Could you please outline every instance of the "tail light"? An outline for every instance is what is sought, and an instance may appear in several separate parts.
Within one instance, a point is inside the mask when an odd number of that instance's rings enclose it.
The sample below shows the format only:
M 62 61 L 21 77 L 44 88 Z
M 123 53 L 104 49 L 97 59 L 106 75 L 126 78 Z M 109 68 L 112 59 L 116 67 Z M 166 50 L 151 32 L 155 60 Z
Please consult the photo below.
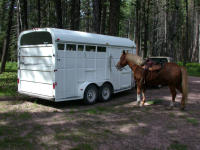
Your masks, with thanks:
M 53 88 L 54 90 L 57 85 L 57 82 L 56 82 L 54 83 L 53 84 Z
M 19 84 L 19 77 L 17 80 L 17 84 Z

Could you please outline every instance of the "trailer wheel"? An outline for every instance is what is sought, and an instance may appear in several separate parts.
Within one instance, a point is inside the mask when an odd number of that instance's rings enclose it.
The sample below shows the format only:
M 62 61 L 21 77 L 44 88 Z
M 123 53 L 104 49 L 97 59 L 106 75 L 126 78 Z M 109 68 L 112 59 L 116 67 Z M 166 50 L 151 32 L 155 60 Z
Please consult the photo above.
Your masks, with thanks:
M 98 97 L 98 90 L 96 86 L 94 85 L 89 85 L 86 89 L 84 93 L 84 103 L 87 104 L 94 104 L 96 101 Z
M 99 100 L 103 102 L 109 101 L 111 99 L 113 91 L 113 89 L 111 85 L 107 83 L 104 83 L 106 84 L 102 84 L 104 85 L 100 87 L 99 96 Z

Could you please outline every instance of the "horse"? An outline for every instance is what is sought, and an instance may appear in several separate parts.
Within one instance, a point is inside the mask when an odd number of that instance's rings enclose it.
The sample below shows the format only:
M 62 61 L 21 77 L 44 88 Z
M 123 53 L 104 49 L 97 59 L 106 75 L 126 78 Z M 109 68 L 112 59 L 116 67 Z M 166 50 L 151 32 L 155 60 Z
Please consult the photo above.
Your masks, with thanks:
M 185 68 L 176 64 L 177 63 L 168 62 L 170 63 L 165 63 L 161 69 L 160 70 L 152 71 L 148 70 L 146 75 L 146 79 L 145 81 L 147 85 L 168 85 L 172 96 L 172 100 L 170 103 L 171 110 L 174 106 L 176 95 L 177 94 L 176 90 L 180 91 L 182 94 L 181 105 L 181 109 L 184 110 L 185 108 L 185 104 L 187 100 L 188 93 L 187 76 L 187 72 Z M 145 88 L 143 88 L 143 85 L 141 81 L 143 78 L 143 74 L 144 70 L 143 67 L 136 63 L 137 62 L 142 62 L 134 59 L 139 58 L 141 61 L 141 57 L 140 59 L 138 55 L 136 58 L 136 55 L 123 51 L 120 57 L 120 59 L 116 66 L 117 70 L 121 70 L 127 65 L 131 68 L 134 74 L 134 78 L 136 82 L 137 86 L 137 105 L 142 106 L 144 106 L 145 100 L 146 100 L 145 95 Z M 141 91 L 142 93 L 142 104 L 141 101 Z

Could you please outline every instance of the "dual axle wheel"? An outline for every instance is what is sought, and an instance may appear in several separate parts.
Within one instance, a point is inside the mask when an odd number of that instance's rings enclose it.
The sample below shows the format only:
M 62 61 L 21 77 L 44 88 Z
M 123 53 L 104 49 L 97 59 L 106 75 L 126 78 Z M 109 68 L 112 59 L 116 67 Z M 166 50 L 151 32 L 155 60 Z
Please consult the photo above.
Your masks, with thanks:
M 106 83 L 98 89 L 95 85 L 89 85 L 86 89 L 84 95 L 84 103 L 89 104 L 94 104 L 97 100 L 98 99 L 103 102 L 104 102 L 108 101 L 111 97 L 113 92 L 112 86 L 110 84 Z

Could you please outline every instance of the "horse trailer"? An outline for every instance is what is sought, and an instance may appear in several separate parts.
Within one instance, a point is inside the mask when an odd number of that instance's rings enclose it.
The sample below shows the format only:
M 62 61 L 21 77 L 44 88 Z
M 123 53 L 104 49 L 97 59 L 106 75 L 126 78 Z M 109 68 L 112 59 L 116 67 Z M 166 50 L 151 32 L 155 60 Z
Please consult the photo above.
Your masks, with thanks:
M 55 102 L 71 100 L 83 99 L 85 103 L 92 104 L 98 99 L 104 101 L 110 100 L 111 94 L 130 89 L 134 86 L 131 69 L 127 66 L 124 70 L 118 71 L 115 67 L 123 50 L 127 50 L 130 53 L 136 53 L 134 42 L 126 38 L 117 37 L 83 32 L 52 28 L 42 28 L 40 29 L 35 29 L 22 32 L 19 37 L 18 42 L 18 92 L 30 96 L 55 101 Z

